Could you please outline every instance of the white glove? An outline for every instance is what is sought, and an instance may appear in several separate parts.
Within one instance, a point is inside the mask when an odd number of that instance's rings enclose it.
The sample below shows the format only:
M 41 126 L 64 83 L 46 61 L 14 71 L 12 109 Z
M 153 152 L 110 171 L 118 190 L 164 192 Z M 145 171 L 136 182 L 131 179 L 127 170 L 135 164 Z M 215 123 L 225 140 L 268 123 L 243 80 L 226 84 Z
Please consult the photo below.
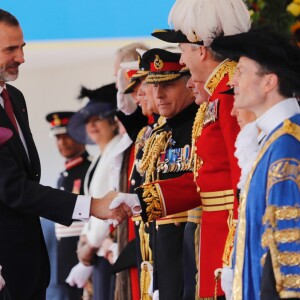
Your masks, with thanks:
M 2 267 L 0 264 L 0 292 L 5 285 L 5 282 L 3 276 L 2 278 L 1 271 Z
M 225 266 L 222 270 L 221 281 L 221 286 L 223 291 L 224 291 L 226 298 L 226 300 L 231 300 L 232 298 L 233 281 L 234 273 L 233 269 L 226 267 Z
M 119 110 L 120 110 L 127 115 L 131 114 L 137 109 L 137 105 L 134 100 L 131 94 L 124 94 L 124 90 L 128 87 L 129 81 L 126 77 L 126 71 L 120 68 L 118 71 L 117 76 L 117 83 L 118 87 L 117 96 L 117 106 Z
M 151 299 L 155 300 L 159 300 L 159 290 L 155 290 L 153 294 L 153 298 Z
M 141 209 L 140 203 L 137 195 L 135 194 L 119 193 L 112 201 L 109 207 L 109 209 L 114 209 L 118 207 L 123 203 L 130 207 L 133 214 L 134 215 L 140 214 L 142 210 Z M 107 220 L 108 223 L 114 225 L 112 226 L 116 226 L 120 223 L 116 220 L 110 219 Z
M 109 209 L 114 209 L 118 207 L 123 203 L 130 207 L 133 214 L 134 216 L 142 212 L 141 207 L 138 196 L 135 194 L 122 193 L 118 193 L 118 195 L 114 198 L 109 207 Z
M 91 275 L 93 270 L 93 266 L 86 266 L 81 263 L 78 263 L 77 265 L 72 268 L 69 275 L 66 280 L 67 283 L 71 286 L 75 286 L 75 285 L 79 288 L 83 288 L 86 283 Z
M 118 245 L 117 243 L 113 243 L 109 248 L 109 249 L 112 253 L 113 254 L 112 259 L 112 263 L 113 265 L 116 261 L 118 257 Z

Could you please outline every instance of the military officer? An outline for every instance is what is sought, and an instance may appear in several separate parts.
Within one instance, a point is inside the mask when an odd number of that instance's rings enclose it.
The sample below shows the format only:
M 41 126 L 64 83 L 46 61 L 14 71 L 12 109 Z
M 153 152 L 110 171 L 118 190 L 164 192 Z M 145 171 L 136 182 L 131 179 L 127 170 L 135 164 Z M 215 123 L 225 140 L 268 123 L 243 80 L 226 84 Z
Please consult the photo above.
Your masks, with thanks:
M 147 139 L 143 148 L 143 155 L 139 166 L 139 170 L 143 177 L 143 185 L 158 180 L 161 182 L 174 178 L 191 171 L 190 167 L 191 141 L 192 124 L 197 110 L 197 106 L 194 102 L 194 95 L 186 86 L 187 82 L 190 77 L 189 72 L 179 72 L 183 68 L 179 63 L 180 54 L 171 52 L 161 49 L 150 49 L 142 57 L 149 62 L 150 68 L 149 73 L 146 79 L 147 84 L 153 85 L 154 98 L 160 115 L 166 120 L 154 128 Z M 151 229 L 152 255 L 154 267 L 153 283 L 154 292 L 159 294 L 159 299 L 182 299 L 183 293 L 183 240 L 185 225 L 189 214 L 185 212 L 180 214 L 168 216 L 150 224 Z M 140 193 L 141 189 L 137 189 L 137 194 L 143 199 L 146 197 Z M 148 261 L 144 265 L 151 268 Z
M 60 174 L 57 184 L 57 188 L 70 192 L 83 195 L 83 184 L 86 172 L 91 162 L 90 157 L 83 144 L 80 144 L 68 135 L 67 129 L 67 125 L 74 112 L 64 111 L 50 112 L 46 117 L 46 119 L 50 125 L 50 136 L 55 137 L 57 147 L 61 155 L 66 159 L 65 168 Z M 72 225 L 68 227 L 59 224 L 55 224 L 55 231 L 57 242 L 57 279 L 58 287 L 63 295 L 64 299 L 81 299 L 82 294 L 82 290 L 75 287 L 72 287 L 65 283 L 65 281 L 70 271 L 78 262 L 76 251 L 78 239 L 83 227 L 83 222 L 79 221 L 74 221 Z

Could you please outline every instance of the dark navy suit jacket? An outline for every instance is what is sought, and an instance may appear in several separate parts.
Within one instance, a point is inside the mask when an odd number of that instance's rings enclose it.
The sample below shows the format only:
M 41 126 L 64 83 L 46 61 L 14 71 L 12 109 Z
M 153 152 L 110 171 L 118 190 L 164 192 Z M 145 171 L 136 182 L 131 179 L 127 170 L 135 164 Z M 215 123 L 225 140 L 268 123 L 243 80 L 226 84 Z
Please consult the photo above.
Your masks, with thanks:
M 2 274 L 5 279 L 7 288 L 13 300 L 35 299 L 38 291 L 47 287 L 50 273 L 49 261 L 40 223 L 39 216 L 46 218 L 64 225 L 70 225 L 72 221 L 72 215 L 76 200 L 76 195 L 40 185 L 40 163 L 38 155 L 29 126 L 26 104 L 23 94 L 13 86 L 7 85 L 14 112 L 25 139 L 28 152 L 28 157 L 18 134 L 14 128 L 1 105 L 0 106 L 0 126 L 13 130 L 13 136 L 5 144 L 0 146 L 0 265 L 2 265 Z

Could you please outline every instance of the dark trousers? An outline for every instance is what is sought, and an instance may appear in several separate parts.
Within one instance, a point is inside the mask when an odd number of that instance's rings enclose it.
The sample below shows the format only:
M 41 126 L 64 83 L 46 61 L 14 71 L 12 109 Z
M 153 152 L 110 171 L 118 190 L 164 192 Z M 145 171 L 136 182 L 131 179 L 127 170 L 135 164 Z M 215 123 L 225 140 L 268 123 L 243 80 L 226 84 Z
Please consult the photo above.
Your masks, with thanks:
M 184 291 L 183 300 L 194 300 L 196 292 L 196 278 L 197 272 L 195 252 L 195 232 L 197 228 L 198 224 L 190 222 L 187 222 L 185 227 L 184 236 L 183 259 Z
M 105 257 L 100 257 L 96 256 L 94 264 L 93 273 L 93 300 L 109 300 L 113 299 L 114 293 L 114 291 L 115 275 L 111 274 L 111 266 L 107 259 L 103 258 Z

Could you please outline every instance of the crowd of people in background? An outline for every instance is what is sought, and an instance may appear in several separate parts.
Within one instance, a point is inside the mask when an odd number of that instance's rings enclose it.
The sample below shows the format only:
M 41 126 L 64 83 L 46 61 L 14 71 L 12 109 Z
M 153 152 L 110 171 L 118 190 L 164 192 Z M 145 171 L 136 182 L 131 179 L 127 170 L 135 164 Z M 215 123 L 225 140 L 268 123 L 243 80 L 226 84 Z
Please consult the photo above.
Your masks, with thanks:
M 18 66 L 24 62 L 22 29 L 14 16 L 0 8 L 0 269 L 0 300 L 46 299 L 57 300 L 217 300 L 300 299 L 300 291 L 300 97 L 300 49 L 291 38 L 267 28 L 252 28 L 248 9 L 242 0 L 202 1 L 176 0 L 169 14 L 169 21 L 173 29 L 155 29 L 151 35 L 167 43 L 173 43 L 175 47 L 149 48 L 141 42 L 125 45 L 116 52 L 113 71 L 116 79 L 114 83 L 99 83 L 99 88 L 92 90 L 82 86 L 79 98 L 88 101 L 79 111 L 53 111 L 46 116 L 51 136 L 55 138 L 58 150 L 66 160 L 55 189 L 39 185 L 40 165 L 28 123 L 25 99 L 20 91 L 7 83 L 18 78 Z M 97 146 L 97 152 L 92 158 L 85 148 L 92 144 Z M 50 272 L 47 246 L 51 268 Z

